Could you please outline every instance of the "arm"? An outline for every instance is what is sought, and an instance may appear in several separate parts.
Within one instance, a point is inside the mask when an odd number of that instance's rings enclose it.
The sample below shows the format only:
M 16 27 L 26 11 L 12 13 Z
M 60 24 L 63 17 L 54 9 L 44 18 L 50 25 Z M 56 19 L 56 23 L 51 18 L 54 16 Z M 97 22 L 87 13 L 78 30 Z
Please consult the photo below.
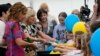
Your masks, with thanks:
M 41 36 L 36 36 L 39 38 L 35 38 L 31 36 L 27 33 L 25 33 L 25 35 L 26 37 L 31 39 L 33 41 L 42 42 L 44 43 L 49 42 L 45 39 L 40 37 Z
M 28 38 L 29 38 L 33 41 L 39 41 L 39 39 L 31 36 L 26 32 L 24 33 L 27 39 Z
M 38 38 L 41 42 L 45 43 L 49 43 L 48 42 L 46 39 L 43 38 L 42 39 L 39 35 Z
M 23 47 L 27 46 L 27 45 L 32 47 L 35 48 L 37 47 L 32 43 L 27 42 L 23 40 L 23 37 L 25 37 L 24 32 L 22 32 L 22 31 L 17 23 L 15 23 L 15 26 L 13 28 L 13 33 L 14 39 L 17 45 Z
M 76 48 L 67 47 L 59 48 L 61 47 L 57 47 L 53 50 L 55 51 L 66 52 L 67 52 L 71 50 L 76 50 Z
M 38 31 L 38 35 L 43 38 L 49 40 L 47 41 L 51 41 L 55 42 L 57 40 L 47 35 L 41 31 Z
M 91 25 L 97 18 L 97 13 L 98 5 L 96 3 L 93 7 L 93 13 L 91 19 Z
M 1 43 L 0 41 L 0 46 L 6 46 L 6 42 L 5 39 L 2 39 L 1 41 L 0 39 Z
M 57 47 L 53 50 L 55 51 L 66 52 L 68 52 L 68 49 L 63 48 L 59 48 Z
M 22 47 L 29 46 L 35 48 L 37 47 L 32 43 L 29 43 L 21 39 L 22 38 L 18 38 L 15 40 L 17 45 Z

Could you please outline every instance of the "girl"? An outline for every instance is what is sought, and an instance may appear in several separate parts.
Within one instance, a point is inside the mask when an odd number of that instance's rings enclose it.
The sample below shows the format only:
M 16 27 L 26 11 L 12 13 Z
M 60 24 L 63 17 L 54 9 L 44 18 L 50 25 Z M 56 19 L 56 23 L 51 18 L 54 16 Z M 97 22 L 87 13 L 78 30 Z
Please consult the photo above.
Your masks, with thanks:
M 57 50 L 61 51 L 62 55 L 63 56 L 71 56 L 69 55 L 74 56 L 91 56 L 91 54 L 89 44 L 90 37 L 84 34 L 83 32 L 79 31 L 75 33 L 75 37 L 73 41 L 74 41 L 75 45 L 75 47 L 71 47 L 67 45 L 62 47 L 63 48 L 58 48 L 54 49 Z M 69 42 L 69 44 L 70 44 L 70 43 Z
M 53 34 L 53 38 L 55 38 L 61 42 L 63 43 L 67 42 L 67 38 L 65 32 L 66 34 L 66 28 L 64 22 L 64 21 L 67 16 L 66 12 L 61 12 L 58 17 L 60 24 L 59 24 L 54 27 Z

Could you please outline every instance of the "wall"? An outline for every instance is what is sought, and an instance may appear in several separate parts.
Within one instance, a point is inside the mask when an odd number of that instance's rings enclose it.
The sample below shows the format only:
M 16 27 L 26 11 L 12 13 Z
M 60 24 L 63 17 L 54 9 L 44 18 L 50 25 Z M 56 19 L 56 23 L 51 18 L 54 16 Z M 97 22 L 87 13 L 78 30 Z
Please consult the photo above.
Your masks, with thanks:
M 30 5 L 30 1 L 33 2 L 33 7 L 37 13 L 37 9 L 38 10 L 41 3 L 46 2 L 48 5 L 50 10 L 49 14 L 50 14 L 56 17 L 56 20 L 58 18 L 58 14 L 62 11 L 66 12 L 68 15 L 72 12 L 72 10 L 76 9 L 80 9 L 81 6 L 84 5 L 84 0 L 0 0 L 0 4 L 3 3 L 11 2 L 9 3 L 14 4 L 14 3 L 19 1 L 23 2 L 28 8 Z M 89 7 L 91 10 L 91 12 L 93 7 L 94 1 L 95 0 L 87 0 L 88 2 Z

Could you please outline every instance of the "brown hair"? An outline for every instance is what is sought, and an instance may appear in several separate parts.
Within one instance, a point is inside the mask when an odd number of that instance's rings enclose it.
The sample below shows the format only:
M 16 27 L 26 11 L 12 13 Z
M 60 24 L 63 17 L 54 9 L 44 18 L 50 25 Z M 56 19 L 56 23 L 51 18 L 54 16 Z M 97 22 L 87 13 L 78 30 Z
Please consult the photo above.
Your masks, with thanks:
M 84 54 L 84 56 L 90 56 L 91 54 L 89 43 L 90 38 L 87 34 L 86 36 L 82 31 L 77 31 L 75 34 L 75 40 L 76 48 L 80 49 L 80 51 L 81 49 Z
M 61 16 L 65 18 L 67 17 L 67 13 L 65 12 L 60 12 L 58 16 L 59 18 Z
M 41 21 L 41 17 L 42 13 L 44 13 L 48 15 L 47 11 L 43 10 L 44 9 L 39 9 L 37 13 L 37 17 L 39 21 Z
M 22 12 L 20 13 L 25 14 L 27 12 L 27 8 L 20 2 L 18 2 L 14 4 L 10 9 L 10 14 L 8 18 L 8 20 L 11 19 L 17 20 L 18 18 L 19 13 Z

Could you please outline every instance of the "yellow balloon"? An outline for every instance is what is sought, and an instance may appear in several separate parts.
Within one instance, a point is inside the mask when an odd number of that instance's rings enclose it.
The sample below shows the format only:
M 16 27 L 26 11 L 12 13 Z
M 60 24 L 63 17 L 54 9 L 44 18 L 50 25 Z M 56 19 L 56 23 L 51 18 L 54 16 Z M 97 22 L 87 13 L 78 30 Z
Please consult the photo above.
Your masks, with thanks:
M 74 35 L 76 33 L 74 32 L 80 31 L 85 32 L 83 33 L 87 34 L 86 25 L 85 27 L 85 22 L 79 22 L 75 23 L 75 25 L 73 26 L 73 30 L 72 31 Z
M 62 54 L 58 51 L 51 51 L 50 54 Z

